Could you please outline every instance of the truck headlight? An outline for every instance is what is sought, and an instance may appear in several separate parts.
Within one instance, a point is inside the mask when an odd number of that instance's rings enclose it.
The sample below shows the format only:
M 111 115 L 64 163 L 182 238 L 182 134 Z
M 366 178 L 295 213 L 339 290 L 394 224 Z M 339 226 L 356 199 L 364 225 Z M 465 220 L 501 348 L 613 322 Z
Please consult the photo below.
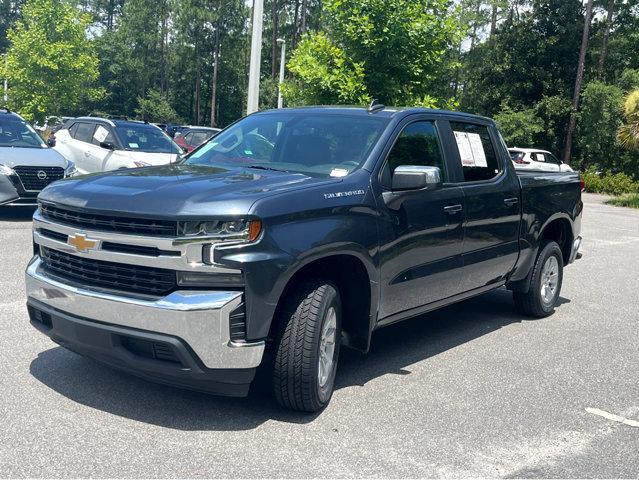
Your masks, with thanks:
M 0 164 L 0 175 L 4 175 L 8 176 L 16 174 L 15 173 L 13 169 L 3 164 Z
M 229 241 L 244 243 L 253 242 L 257 240 L 262 230 L 262 225 L 260 220 L 254 220 L 243 219 L 241 220 L 219 221 L 186 221 L 178 222 L 178 236 L 196 239 L 200 237 L 217 240 L 224 242 Z

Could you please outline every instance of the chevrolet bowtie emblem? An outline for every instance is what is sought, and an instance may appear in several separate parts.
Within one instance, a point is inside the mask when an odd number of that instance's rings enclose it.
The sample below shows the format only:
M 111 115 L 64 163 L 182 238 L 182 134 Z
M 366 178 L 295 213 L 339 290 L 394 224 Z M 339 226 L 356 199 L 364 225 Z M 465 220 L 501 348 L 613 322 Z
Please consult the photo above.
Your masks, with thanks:
M 73 235 L 68 235 L 67 243 L 75 248 L 79 252 L 86 252 L 93 249 L 98 245 L 98 241 L 89 239 L 83 234 L 77 234 Z

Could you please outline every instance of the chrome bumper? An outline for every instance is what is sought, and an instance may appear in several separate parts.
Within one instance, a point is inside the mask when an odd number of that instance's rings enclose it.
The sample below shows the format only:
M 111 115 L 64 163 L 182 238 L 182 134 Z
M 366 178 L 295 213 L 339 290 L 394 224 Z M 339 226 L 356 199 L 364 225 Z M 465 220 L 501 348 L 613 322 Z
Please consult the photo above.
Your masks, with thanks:
M 264 342 L 235 343 L 230 340 L 229 313 L 241 303 L 241 293 L 236 291 L 176 291 L 158 300 L 145 300 L 104 293 L 66 285 L 49 277 L 40 269 L 41 259 L 36 255 L 26 270 L 26 289 L 28 297 L 60 311 L 82 318 L 119 326 L 128 327 L 178 337 L 188 344 L 206 367 L 212 369 L 256 368 L 261 362 L 265 346 Z

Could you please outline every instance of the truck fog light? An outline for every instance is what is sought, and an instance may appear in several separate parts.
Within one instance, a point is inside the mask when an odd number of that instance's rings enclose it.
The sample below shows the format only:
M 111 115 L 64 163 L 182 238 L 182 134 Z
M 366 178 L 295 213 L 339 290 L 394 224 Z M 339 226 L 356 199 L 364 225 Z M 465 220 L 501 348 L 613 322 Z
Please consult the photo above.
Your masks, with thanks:
M 229 287 L 236 288 L 244 286 L 244 279 L 242 273 L 218 273 L 181 271 L 177 273 L 177 282 L 179 286 L 194 287 L 207 287 L 211 288 L 220 287 Z

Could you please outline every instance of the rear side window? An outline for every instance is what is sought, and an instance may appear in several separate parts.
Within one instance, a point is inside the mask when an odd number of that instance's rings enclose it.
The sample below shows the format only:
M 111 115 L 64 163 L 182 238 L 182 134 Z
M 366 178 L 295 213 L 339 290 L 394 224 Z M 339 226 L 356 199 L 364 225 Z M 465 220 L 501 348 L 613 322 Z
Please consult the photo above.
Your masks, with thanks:
M 451 122 L 451 126 L 454 133 L 462 164 L 463 173 L 465 182 L 472 182 L 492 179 L 499 174 L 500 170 L 495 150 L 487 126 L 460 122 Z
M 76 124 L 77 126 L 75 133 L 73 136 L 75 139 L 83 142 L 90 143 L 92 142 L 92 138 L 95 127 L 95 125 L 91 123 L 79 122 L 81 123 Z
M 388 156 L 388 165 L 391 175 L 398 166 L 430 166 L 440 168 L 443 178 L 445 178 L 444 160 L 441 151 L 439 139 L 433 122 L 429 121 L 417 121 L 406 126 L 399 135 Z

